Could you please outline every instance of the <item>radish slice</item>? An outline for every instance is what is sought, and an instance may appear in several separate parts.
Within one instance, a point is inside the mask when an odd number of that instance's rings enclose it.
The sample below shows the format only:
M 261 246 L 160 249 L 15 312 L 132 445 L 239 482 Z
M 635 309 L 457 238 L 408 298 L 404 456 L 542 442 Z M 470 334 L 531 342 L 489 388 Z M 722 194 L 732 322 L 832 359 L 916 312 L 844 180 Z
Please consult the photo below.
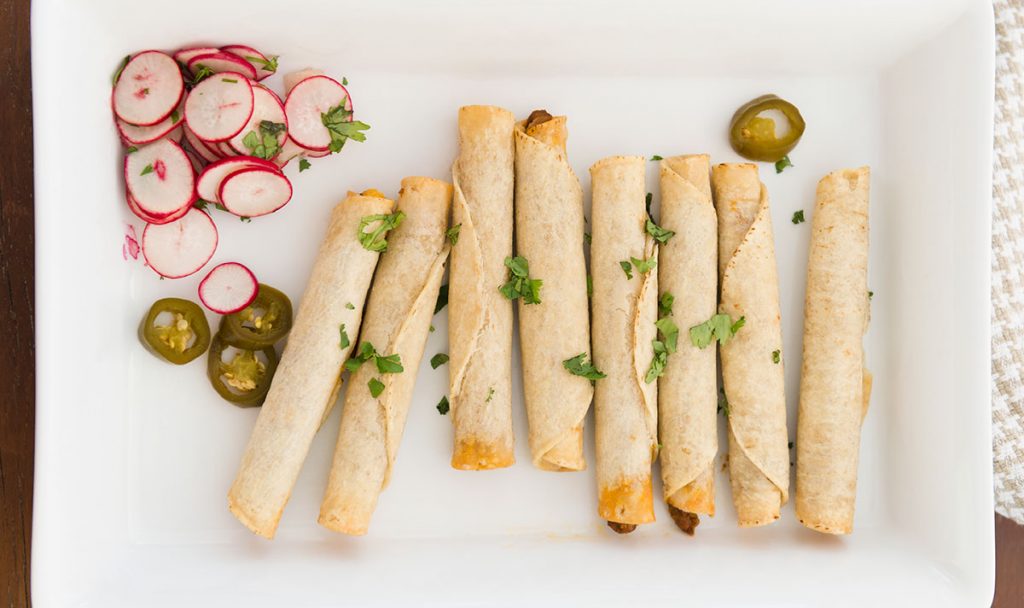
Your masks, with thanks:
M 191 149 L 183 147 L 196 175 L 200 174 L 206 166 L 206 163 L 200 155 Z
M 249 62 L 233 54 L 218 51 L 214 53 L 198 55 L 190 59 L 187 65 L 190 72 L 194 75 L 198 72 L 201 66 L 205 66 L 215 74 L 224 73 L 238 73 L 243 74 L 251 80 L 255 80 L 257 75 L 256 70 Z
M 230 45 L 220 48 L 221 51 L 235 55 L 247 61 L 256 71 L 257 75 L 256 80 L 263 80 L 276 72 L 276 56 L 273 60 L 254 48 L 242 45 Z
M 221 159 L 221 155 L 210 146 L 204 142 L 189 129 L 186 123 L 183 128 L 185 139 L 193 150 L 208 162 L 215 162 Z
M 171 114 L 178 105 L 184 93 L 184 81 L 177 64 L 172 57 L 159 51 L 145 51 L 136 55 L 126 64 L 114 86 L 112 97 L 112 107 L 116 116 L 127 123 L 140 126 L 151 126 L 161 122 Z
M 241 170 L 228 175 L 221 184 L 218 195 L 221 202 L 228 211 L 242 217 L 256 217 L 275 212 L 289 202 L 292 195 L 292 189 L 290 181 L 276 169 L 252 168 Z
M 174 53 L 173 58 L 179 63 L 187 68 L 189 61 L 196 56 L 220 52 L 220 49 L 213 47 L 193 47 L 191 48 L 182 49 Z
M 180 124 L 183 118 L 184 102 L 184 97 L 176 108 L 163 120 L 152 126 L 138 126 L 126 122 L 115 115 L 115 123 L 123 142 L 128 145 L 144 145 L 153 142 L 166 136 Z
M 283 79 L 285 91 L 286 97 L 298 83 L 306 79 L 324 74 L 322 70 L 310 68 L 296 71 L 285 75 Z
M 195 181 L 192 165 L 184 151 L 176 142 L 163 139 L 140 148 L 136 151 L 125 156 L 124 173 L 127 189 L 143 212 L 154 218 L 165 218 L 184 208 L 189 207 L 195 200 Z
M 258 291 L 258 283 L 255 276 L 248 268 L 241 264 L 233 262 L 218 264 L 201 281 L 198 288 L 199 299 L 211 311 L 221 314 L 230 314 L 242 310 L 254 300 Z
M 344 102 L 346 110 L 352 111 L 351 99 L 346 88 L 335 80 L 326 76 L 314 76 L 297 83 L 288 95 L 285 104 L 285 108 L 292 139 L 302 147 L 316 151 L 326 151 L 331 141 L 331 134 L 323 124 L 322 115 Z
M 218 243 L 218 232 L 211 218 L 205 212 L 191 207 L 184 216 L 177 220 L 163 225 L 148 223 L 142 234 L 142 250 L 147 263 L 155 272 L 167 278 L 181 278 L 193 274 L 201 269 L 213 255 Z
M 129 209 L 139 218 L 148 223 L 155 224 L 166 224 L 177 220 L 184 216 L 191 207 L 185 207 L 165 217 L 154 217 L 148 214 L 139 207 L 137 202 L 133 198 L 130 193 L 126 193 L 126 199 Z
M 221 156 L 225 158 L 234 157 L 240 154 L 226 142 L 218 142 L 212 145 L 216 146 L 218 152 Z
M 276 166 L 268 161 L 250 156 L 234 157 L 220 160 L 209 165 L 200 174 L 196 184 L 196 188 L 199 198 L 208 201 L 218 203 L 222 202 L 219 197 L 219 190 L 222 182 L 228 175 L 244 169 L 260 168 L 268 170 L 277 171 Z
M 283 105 L 278 96 L 268 89 L 260 85 L 255 85 L 253 89 L 254 97 L 254 110 L 246 126 L 234 137 L 228 143 L 237 154 L 253 154 L 253 150 L 245 145 L 244 140 L 251 132 L 255 132 L 257 136 L 262 139 L 263 134 L 259 128 L 262 121 L 283 125 L 284 129 L 277 134 L 278 151 L 287 138 L 287 121 Z
M 253 111 L 254 101 L 252 87 L 246 76 L 235 72 L 224 72 L 203 80 L 193 88 L 186 100 L 185 109 L 185 120 L 195 135 L 208 142 L 226 141 L 235 136 L 247 123 Z

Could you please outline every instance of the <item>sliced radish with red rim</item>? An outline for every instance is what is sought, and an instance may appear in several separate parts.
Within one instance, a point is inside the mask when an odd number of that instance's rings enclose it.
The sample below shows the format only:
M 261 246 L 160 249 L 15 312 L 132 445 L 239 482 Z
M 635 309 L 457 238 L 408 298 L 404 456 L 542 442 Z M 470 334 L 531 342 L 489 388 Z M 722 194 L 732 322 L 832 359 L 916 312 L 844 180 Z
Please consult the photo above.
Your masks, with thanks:
M 196 175 L 200 174 L 206 166 L 206 162 L 198 153 L 191 149 L 183 147 L 190 161 Z
M 183 119 L 184 103 L 184 97 L 175 109 L 163 120 L 152 126 L 138 126 L 126 122 L 115 115 L 115 124 L 124 143 L 128 145 L 144 145 L 155 141 L 164 137 L 181 124 Z
M 247 61 L 233 54 L 218 51 L 214 53 L 203 54 L 192 57 L 187 64 L 188 69 L 193 75 L 197 74 L 201 66 L 204 66 L 215 74 L 226 73 L 239 73 L 254 81 L 257 76 L 256 69 Z
M 287 137 L 287 120 L 285 115 L 284 106 L 277 95 L 262 85 L 254 85 L 253 89 L 254 97 L 254 110 L 246 126 L 234 137 L 229 141 L 229 145 L 238 154 L 254 155 L 269 159 L 273 158 L 284 144 Z M 272 135 L 276 141 L 276 146 L 265 147 L 264 136 L 268 134 Z M 255 138 L 257 146 L 250 147 L 246 144 L 246 138 Z M 265 122 L 274 126 L 264 129 L 260 126 Z
M 190 48 L 182 49 L 174 53 L 173 58 L 179 63 L 187 68 L 189 61 L 196 56 L 210 54 L 219 52 L 220 49 L 213 47 L 194 47 Z
M 231 157 L 237 156 L 240 154 L 227 142 L 218 142 L 210 145 L 216 146 L 217 150 L 221 156 L 226 158 Z
M 116 116 L 127 123 L 140 126 L 152 126 L 166 119 L 178 105 L 184 93 L 184 81 L 178 65 L 173 58 L 163 52 L 150 50 L 142 52 L 131 58 L 121 72 L 112 92 L 112 107 Z
M 301 81 L 292 88 L 286 99 L 285 108 L 289 126 L 289 134 L 298 145 L 314 151 L 327 151 L 331 142 L 331 133 L 323 123 L 322 115 L 344 103 L 345 110 L 352 111 L 352 102 L 346 88 L 338 82 L 326 76 L 314 76 Z
M 256 71 L 257 75 L 256 80 L 263 80 L 276 72 L 276 56 L 273 60 L 254 48 L 242 45 L 228 45 L 220 49 L 221 51 L 235 55 L 247 61 Z
M 273 213 L 288 203 L 292 195 L 292 189 L 290 181 L 276 169 L 252 168 L 241 170 L 228 175 L 221 183 L 218 195 L 222 205 L 233 214 L 243 217 L 255 217 Z
M 148 223 L 157 224 L 164 224 L 172 222 L 184 216 L 188 211 L 189 207 L 183 208 L 165 217 L 154 217 L 148 214 L 140 208 L 129 192 L 126 192 L 126 201 L 130 211 L 140 219 Z
M 190 161 L 182 148 L 175 142 L 166 139 L 162 139 L 141 147 L 126 156 L 124 163 L 124 173 L 127 189 L 143 212 L 154 218 L 165 218 L 191 205 L 195 200 L 195 182 L 193 169 Z
M 186 124 L 183 128 L 185 139 L 193 150 L 208 162 L 215 162 L 221 159 L 219 152 L 213 149 L 211 145 L 204 142 L 190 130 Z
M 222 202 L 219 197 L 219 190 L 222 182 L 228 175 L 244 169 L 258 168 L 277 171 L 275 164 L 252 156 L 240 156 L 220 160 L 209 165 L 200 174 L 196 183 L 196 188 L 199 198 L 208 201 L 217 203 Z
M 173 222 L 161 225 L 147 224 L 142 236 L 142 250 L 148 264 L 155 272 L 167 278 L 179 278 L 191 275 L 200 270 L 214 254 L 218 243 L 218 232 L 211 218 L 205 212 L 191 207 L 183 217 Z
M 226 262 L 212 268 L 199 284 L 198 293 L 200 301 L 211 311 L 221 314 L 230 314 L 240 311 L 253 302 L 258 292 L 258 283 L 253 273 L 244 265 L 234 262 Z
M 254 99 L 252 87 L 247 77 L 236 72 L 224 72 L 203 80 L 193 88 L 185 102 L 185 120 L 195 135 L 208 142 L 217 142 L 226 141 L 238 134 L 247 123 L 253 111 Z

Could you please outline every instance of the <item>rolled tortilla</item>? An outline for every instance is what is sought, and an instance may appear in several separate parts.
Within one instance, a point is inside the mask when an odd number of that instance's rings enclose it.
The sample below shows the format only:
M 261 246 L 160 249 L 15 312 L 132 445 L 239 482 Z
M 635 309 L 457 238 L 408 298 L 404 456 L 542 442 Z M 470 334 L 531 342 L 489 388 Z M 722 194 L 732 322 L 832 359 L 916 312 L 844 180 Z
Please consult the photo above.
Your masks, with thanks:
M 240 468 L 228 494 L 229 510 L 245 525 L 259 535 L 272 539 L 280 518 L 321 421 L 336 396 L 343 363 L 348 357 L 358 335 L 364 302 L 380 254 L 362 247 L 358 239 L 359 223 L 364 216 L 390 213 L 394 202 L 380 196 L 351 194 L 332 211 L 326 237 L 321 245 L 284 351 L 242 459 Z M 342 348 L 340 334 L 343 325 L 350 344 Z
M 586 468 L 583 452 L 583 423 L 593 397 L 591 380 L 570 374 L 563 365 L 564 361 L 583 353 L 590 359 L 590 329 L 587 290 L 587 275 L 583 247 L 584 222 L 582 189 L 566 158 L 566 116 L 552 117 L 544 112 L 516 125 L 515 193 L 516 253 L 528 259 L 531 278 L 543 280 L 540 304 L 526 304 L 519 299 L 519 326 L 523 373 L 524 398 L 529 422 L 529 442 L 534 464 L 541 469 L 559 471 L 578 471 Z
M 720 313 L 727 314 L 735 321 L 743 316 L 745 324 L 734 337 L 720 347 L 724 388 L 728 403 L 730 480 L 739 526 L 746 527 L 765 525 L 778 519 L 781 507 L 788 499 L 789 463 L 783 364 L 781 358 L 775 363 L 773 353 L 782 349 L 778 279 L 767 190 L 759 181 L 756 164 L 719 164 L 713 168 L 712 183 L 719 225 Z
M 404 372 L 381 374 L 372 362 L 365 363 L 351 375 L 345 397 L 340 429 L 327 486 L 320 510 L 319 524 L 335 531 L 355 535 L 366 534 L 379 495 L 388 484 L 406 420 L 418 369 L 424 350 L 449 250 L 445 236 L 452 193 L 451 185 L 432 178 L 410 177 L 403 180 L 396 209 L 406 214 L 403 223 L 388 235 L 388 249 L 381 257 L 366 309 L 359 342 L 369 342 L 382 354 L 399 355 Z M 376 399 L 371 393 L 369 384 L 374 378 L 385 387 Z
M 868 245 L 869 168 L 863 167 L 830 173 L 819 182 L 812 219 L 806 290 L 803 353 L 797 439 L 796 513 L 800 522 L 812 529 L 829 534 L 850 534 L 853 527 L 861 424 L 870 395 L 870 376 L 864 366 L 863 335 L 867 327 L 869 312 L 867 277 Z
M 460 153 L 453 167 L 454 198 L 453 205 L 453 225 L 461 225 L 458 243 L 452 248 L 449 291 L 450 408 L 454 431 L 454 447 L 451 466 L 458 469 L 476 470 L 506 467 L 514 464 L 514 443 L 511 410 L 512 303 L 498 291 L 508 278 L 504 260 L 512 254 L 513 210 L 514 117 L 509 111 L 491 106 L 468 106 L 460 108 L 458 122 Z
M 672 318 L 681 331 L 677 352 L 669 357 L 664 374 L 658 381 L 660 455 L 664 498 L 671 508 L 694 514 L 693 521 L 698 521 L 696 514 L 714 515 L 714 459 L 717 452 L 717 394 L 716 353 L 714 348 L 699 349 L 690 342 L 685 332 L 691 327 L 705 322 L 717 312 L 717 258 L 718 226 L 711 194 L 709 157 L 705 155 L 687 155 L 663 159 L 660 168 L 661 206 L 660 225 L 676 234 L 660 247 L 658 273 L 659 292 L 674 295 Z
M 596 470 L 599 515 L 611 523 L 615 531 L 628 532 L 636 525 L 654 521 L 651 476 L 651 467 L 657 452 L 657 382 L 644 382 L 654 354 L 652 340 L 656 337 L 657 303 L 657 270 L 641 273 L 632 267 L 630 280 L 619 263 L 633 258 L 648 259 L 658 254 L 654 239 L 645 232 L 645 157 L 609 157 L 591 166 L 592 190 L 592 325 L 593 357 L 596 367 L 607 376 L 596 382 L 595 397 Z

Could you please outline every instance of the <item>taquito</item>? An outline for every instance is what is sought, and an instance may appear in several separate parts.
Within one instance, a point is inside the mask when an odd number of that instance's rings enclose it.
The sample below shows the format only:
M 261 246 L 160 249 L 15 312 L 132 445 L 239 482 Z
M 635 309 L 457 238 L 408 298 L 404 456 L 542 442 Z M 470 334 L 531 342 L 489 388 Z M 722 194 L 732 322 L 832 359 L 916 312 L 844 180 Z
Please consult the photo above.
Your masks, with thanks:
M 383 356 L 397 356 L 403 371 L 396 373 L 381 373 L 372 360 L 364 362 L 350 377 L 344 400 L 340 429 L 327 486 L 320 510 L 319 523 L 332 530 L 353 535 L 366 534 L 379 495 L 388 484 L 407 416 L 449 250 L 445 236 L 452 193 L 451 185 L 432 178 L 410 177 L 403 180 L 396 209 L 405 215 L 403 222 L 387 236 L 388 246 L 379 263 L 367 305 L 359 341 L 370 344 Z
M 767 189 L 760 183 L 756 164 L 718 164 L 712 171 L 713 191 L 719 226 L 720 313 L 729 315 L 734 322 L 742 318 L 746 321 L 735 335 L 720 346 L 724 391 L 727 402 L 730 480 L 739 526 L 746 527 L 765 525 L 778 519 L 781 507 L 788 499 L 789 465 L 780 310 L 777 271 Z
M 812 529 L 829 534 L 850 534 L 853 527 L 861 423 L 869 401 L 871 380 L 864 364 L 863 335 L 868 325 L 869 309 L 867 279 L 868 245 L 869 168 L 863 167 L 830 173 L 818 183 L 815 206 L 812 218 L 804 315 L 803 354 L 797 436 L 796 513 L 800 522 Z
M 592 335 L 594 364 L 606 377 L 596 381 L 595 398 L 596 469 L 599 514 L 618 532 L 631 532 L 635 525 L 654 521 L 651 470 L 657 451 L 657 381 L 644 381 L 654 355 L 652 341 L 656 338 L 657 302 L 657 271 L 653 268 L 644 273 L 632 262 L 656 259 L 657 249 L 654 239 L 645 232 L 645 157 L 608 157 L 591 166 L 592 190 Z
M 536 111 L 528 120 L 518 123 L 515 130 L 515 210 L 516 254 L 528 259 L 531 278 L 543 280 L 540 303 L 527 303 L 520 297 L 518 307 L 524 394 L 529 426 L 529 442 L 533 463 L 541 469 L 559 471 L 578 471 L 586 468 L 583 452 L 583 423 L 593 397 L 592 381 L 569 372 L 564 362 L 583 353 L 590 360 L 590 330 L 587 289 L 587 274 L 583 246 L 584 221 L 582 189 L 566 158 L 566 116 L 553 117 L 545 111 Z
M 358 336 L 364 303 L 379 256 L 378 252 L 368 249 L 360 243 L 359 230 L 374 231 L 374 224 L 360 227 L 363 217 L 390 214 L 394 202 L 373 191 L 360 195 L 352 193 L 332 211 L 326 237 L 321 245 L 278 367 L 242 458 L 240 468 L 228 494 L 229 510 L 245 525 L 260 536 L 272 538 L 323 416 L 336 397 L 342 368 Z
M 506 467 L 514 464 L 514 442 L 511 409 L 512 303 L 498 290 L 506 281 L 508 271 L 503 261 L 512 254 L 514 175 L 513 115 L 507 110 L 491 106 L 467 106 L 460 108 L 458 120 L 459 155 L 453 167 L 454 198 L 453 205 L 453 225 L 460 227 L 458 241 L 452 249 L 449 287 L 450 412 L 454 429 L 454 446 L 451 466 L 458 469 L 474 470 Z
M 714 515 L 714 461 L 717 451 L 717 381 L 715 348 L 697 348 L 684 336 L 679 342 L 678 351 L 669 357 L 663 374 L 658 381 L 658 412 L 661 468 L 664 498 L 674 518 L 683 530 L 691 533 L 701 514 Z M 669 157 L 660 162 L 660 227 L 676 233 L 660 246 L 658 270 L 660 301 L 671 305 L 670 312 L 662 309 L 661 314 L 670 314 L 675 324 L 683 330 L 705 322 L 717 312 L 717 258 L 718 226 L 711 194 L 709 157 L 705 154 Z

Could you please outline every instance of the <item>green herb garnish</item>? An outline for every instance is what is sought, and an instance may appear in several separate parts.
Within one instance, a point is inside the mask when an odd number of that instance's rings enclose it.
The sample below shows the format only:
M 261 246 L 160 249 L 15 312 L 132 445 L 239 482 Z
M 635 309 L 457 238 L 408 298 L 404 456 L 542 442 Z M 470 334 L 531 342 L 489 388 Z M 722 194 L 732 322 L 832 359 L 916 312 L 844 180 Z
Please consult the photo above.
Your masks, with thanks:
M 180 118 L 180 113 L 176 109 L 171 112 L 170 116 L 172 123 L 173 124 L 179 122 Z
M 659 227 L 652 219 L 648 218 L 646 221 L 645 230 L 650 235 L 659 243 L 664 244 L 675 235 L 674 231 L 669 230 Z
M 772 353 L 772 362 L 775 364 L 779 364 L 781 360 L 781 351 L 779 350 L 774 350 Z
M 446 306 L 448 302 L 449 286 L 448 284 L 444 284 L 440 286 L 437 299 L 435 306 L 434 314 L 436 314 Z
M 146 175 L 154 172 L 154 168 L 152 164 L 147 164 L 142 170 L 140 174 L 140 176 L 144 176 Z
M 346 77 L 343 76 L 342 80 L 342 84 L 343 86 L 347 86 L 349 83 L 349 82 Z
M 240 216 L 239 220 L 243 223 L 250 223 L 251 221 L 251 217 L 247 216 Z
M 591 233 L 587 232 L 584 232 L 583 236 L 584 240 L 587 244 L 592 244 L 592 237 Z
M 458 241 L 461 229 L 462 224 L 461 223 L 454 226 L 446 231 L 446 237 L 450 242 L 452 246 L 456 245 Z
M 264 120 L 261 121 L 257 130 L 250 131 L 243 139 L 243 145 L 250 150 L 250 154 L 255 157 L 268 160 L 277 155 L 280 151 L 280 147 L 278 139 L 278 135 L 286 130 L 286 125 L 283 123 L 277 123 L 270 121 Z
M 663 317 L 672 314 L 672 309 L 674 302 L 674 295 L 670 292 L 667 291 L 662 293 L 659 299 L 659 315 Z
M 659 161 L 663 160 L 663 157 L 659 155 L 656 154 L 656 155 L 651 156 L 650 160 L 653 161 Z
M 632 268 L 630 262 L 625 260 L 619 262 L 620 266 L 626 275 L 628 280 L 632 280 L 633 276 L 631 268 Z
M 606 375 L 597 369 L 592 362 L 587 362 L 587 353 L 581 353 L 576 356 L 563 361 L 563 367 L 574 375 L 583 377 L 593 381 L 606 377 Z
M 387 356 L 375 355 L 375 361 L 377 368 L 380 373 L 400 373 L 404 371 L 404 368 L 401 363 L 400 354 L 396 353 Z
M 805 221 L 804 212 L 802 209 L 793 213 L 792 220 L 791 220 L 794 225 L 802 223 Z
M 361 342 L 358 354 L 345 362 L 344 368 L 350 372 L 354 372 L 360 368 L 362 364 L 368 361 L 373 360 L 379 372 L 383 374 L 390 373 L 400 373 L 404 371 L 399 354 L 395 353 L 391 355 L 382 355 L 378 353 L 372 344 L 368 342 Z
M 349 337 L 347 334 L 345 324 L 341 324 L 339 329 L 340 339 L 339 348 L 342 349 L 348 348 L 351 344 Z
M 492 399 L 495 393 L 495 391 L 494 387 L 490 387 L 489 390 L 487 398 L 486 397 L 485 402 L 490 402 Z
M 350 310 L 354 310 L 355 308 L 354 304 L 350 302 L 349 302 L 345 304 L 345 308 Z
M 267 59 L 260 57 L 247 55 L 243 57 L 249 61 L 260 65 L 265 70 L 269 72 L 277 72 L 279 56 L 272 56 Z
M 311 164 L 308 159 L 304 158 L 299 158 L 299 171 L 300 173 L 310 168 Z
M 593 281 L 592 276 L 588 274 L 586 278 L 587 286 L 587 292 L 588 298 L 592 298 L 593 294 Z
M 222 82 L 235 84 L 239 82 L 237 79 L 221 78 Z
M 386 233 L 399 226 L 405 217 L 403 212 L 399 211 L 391 214 L 383 214 L 364 216 L 361 220 L 357 232 L 359 241 L 365 249 L 381 253 L 387 250 Z M 364 231 L 375 222 L 379 222 L 375 228 L 369 232 Z
M 449 412 L 450 408 L 449 402 L 446 396 L 442 397 L 436 407 L 438 411 L 441 415 L 445 415 Z
M 648 217 L 651 217 L 651 208 L 653 200 L 653 193 L 647 191 L 645 198 L 645 206 Z
M 741 317 L 734 323 L 728 314 L 715 314 L 707 321 L 689 329 L 691 343 L 699 348 L 703 349 L 716 339 L 722 344 L 727 343 L 745 323 L 745 317 Z
M 794 166 L 788 156 L 788 155 L 775 162 L 775 169 L 777 174 L 781 173 L 788 167 Z
M 367 382 L 372 397 L 376 398 L 380 396 L 386 386 L 377 378 L 372 378 Z
M 442 353 L 436 353 L 430 360 L 430 364 L 432 369 L 436 369 L 449 361 L 449 355 Z
M 528 261 L 522 256 L 506 257 L 504 261 L 505 266 L 509 268 L 512 277 L 498 289 L 507 299 L 512 300 L 522 298 L 524 304 L 537 304 L 541 303 L 539 295 L 543 282 L 541 279 L 530 279 Z
M 730 406 L 725 394 L 724 388 L 720 388 L 717 410 L 719 413 L 723 413 L 726 418 L 728 418 L 730 414 Z
M 213 75 L 215 73 L 208 66 L 201 64 L 197 64 L 197 68 L 196 72 L 193 76 L 191 82 L 193 86 Z
M 112 84 L 115 85 L 117 84 L 122 73 L 124 69 L 130 61 L 131 57 L 130 55 L 126 55 L 122 60 L 119 66 L 115 71 L 112 77 Z
M 367 123 L 352 120 L 352 112 L 344 107 L 348 99 L 343 99 L 339 105 L 320 115 L 323 123 L 330 133 L 331 139 L 328 149 L 333 153 L 339 152 L 347 141 L 351 139 L 360 142 L 365 141 L 366 137 L 364 131 L 371 127 Z
M 129 146 L 126 150 L 126 154 L 131 154 L 139 150 L 138 149 L 137 147 L 133 145 L 134 146 Z
M 655 268 L 657 265 L 657 258 L 653 257 L 645 259 L 640 259 L 631 257 L 631 261 L 633 265 L 639 273 L 644 274 Z

